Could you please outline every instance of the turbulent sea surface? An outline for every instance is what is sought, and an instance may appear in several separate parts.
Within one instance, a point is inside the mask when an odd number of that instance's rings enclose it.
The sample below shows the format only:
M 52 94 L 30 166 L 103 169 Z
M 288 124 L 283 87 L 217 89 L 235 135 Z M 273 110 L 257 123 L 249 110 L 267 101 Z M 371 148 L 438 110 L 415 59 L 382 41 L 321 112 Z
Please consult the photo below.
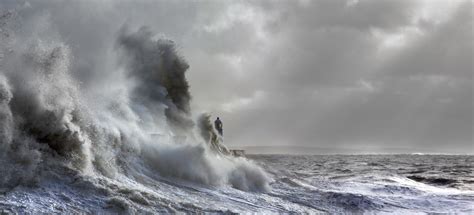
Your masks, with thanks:
M 305 156 L 273 155 L 259 155 L 251 157 L 260 162 L 273 175 L 272 192 L 268 195 L 280 198 L 289 204 L 295 204 L 309 211 L 321 211 L 333 213 L 349 212 L 354 213 L 366 212 L 387 213 L 459 213 L 472 214 L 474 210 L 474 156 L 426 155 L 327 155 Z
M 77 176 L 72 172 L 65 174 L 59 169 L 47 176 L 35 186 L 19 186 L 9 190 L 4 190 L 0 198 L 0 207 L 4 212 L 37 213 L 90 212 L 121 212 L 125 213 L 136 212 L 173 212 L 177 211 L 192 212 L 233 212 L 284 213 L 288 212 L 309 213 L 398 213 L 402 214 L 413 213 L 453 213 L 470 214 L 474 213 L 474 193 L 473 156 L 423 155 L 324 155 L 304 156 L 282 155 L 252 155 L 247 157 L 265 168 L 272 179 L 270 191 L 258 192 L 243 191 L 227 186 L 207 186 L 168 178 L 152 179 L 145 176 L 134 181 L 126 179 L 111 180 L 106 178 L 90 178 Z

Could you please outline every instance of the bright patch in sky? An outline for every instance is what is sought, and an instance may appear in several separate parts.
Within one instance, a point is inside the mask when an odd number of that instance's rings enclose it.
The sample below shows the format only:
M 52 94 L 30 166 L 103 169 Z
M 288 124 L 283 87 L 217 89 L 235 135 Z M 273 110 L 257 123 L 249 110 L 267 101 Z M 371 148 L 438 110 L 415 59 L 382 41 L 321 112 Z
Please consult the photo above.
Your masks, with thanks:
M 264 92 L 259 90 L 257 91 L 255 91 L 253 95 L 249 97 L 242 97 L 234 99 L 228 102 L 221 105 L 221 109 L 226 112 L 233 112 L 234 110 L 241 109 L 247 107 L 252 104 L 257 102 L 262 99 L 263 99 L 264 95 Z

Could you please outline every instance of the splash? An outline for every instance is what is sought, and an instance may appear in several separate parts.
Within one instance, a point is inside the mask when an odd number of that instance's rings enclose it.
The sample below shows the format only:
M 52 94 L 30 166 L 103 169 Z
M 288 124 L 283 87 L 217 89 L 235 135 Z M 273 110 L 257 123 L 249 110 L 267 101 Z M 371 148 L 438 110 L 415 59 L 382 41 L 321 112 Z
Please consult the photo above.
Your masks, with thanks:
M 29 29 L 13 30 L 2 25 L 2 30 L 17 40 L 9 40 L 3 35 L 0 46 L 2 55 L 0 71 L 0 171 L 5 176 L 0 179 L 0 187 L 13 187 L 23 184 L 35 184 L 43 174 L 56 166 L 67 168 L 85 177 L 106 177 L 113 180 L 127 178 L 131 180 L 146 177 L 158 180 L 162 178 L 172 178 L 215 186 L 231 186 L 238 189 L 253 191 L 268 191 L 270 179 L 260 167 L 246 159 L 230 157 L 215 149 L 206 137 L 194 134 L 201 132 L 194 121 L 190 107 L 191 96 L 185 75 L 189 66 L 177 50 L 173 41 L 163 38 L 157 38 L 149 28 L 143 27 L 135 31 L 123 27 L 111 41 L 111 56 L 96 56 L 101 59 L 110 59 L 101 78 L 85 84 L 74 68 L 75 56 L 69 45 L 53 34 Z M 7 23 L 11 16 L 2 16 L 2 22 Z M 177 137 L 182 137 L 183 141 L 174 141 Z M 52 30 L 49 25 L 42 23 L 47 29 Z M 47 23 L 47 18 L 37 21 Z
M 229 149 L 222 144 L 223 140 L 221 136 L 216 133 L 216 131 L 212 125 L 211 121 L 211 117 L 209 113 L 204 113 L 199 116 L 199 117 L 197 121 L 198 123 L 198 129 L 201 136 L 213 151 L 223 154 L 227 155 L 231 155 Z

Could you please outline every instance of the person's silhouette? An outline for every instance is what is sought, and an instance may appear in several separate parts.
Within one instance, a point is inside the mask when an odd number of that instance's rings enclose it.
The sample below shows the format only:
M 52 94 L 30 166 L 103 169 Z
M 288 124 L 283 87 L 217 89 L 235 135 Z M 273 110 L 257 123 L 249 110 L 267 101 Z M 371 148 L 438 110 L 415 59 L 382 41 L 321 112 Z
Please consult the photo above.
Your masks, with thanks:
M 215 128 L 218 132 L 221 135 L 219 136 L 223 136 L 223 125 L 220 119 L 219 118 L 218 116 L 214 123 Z

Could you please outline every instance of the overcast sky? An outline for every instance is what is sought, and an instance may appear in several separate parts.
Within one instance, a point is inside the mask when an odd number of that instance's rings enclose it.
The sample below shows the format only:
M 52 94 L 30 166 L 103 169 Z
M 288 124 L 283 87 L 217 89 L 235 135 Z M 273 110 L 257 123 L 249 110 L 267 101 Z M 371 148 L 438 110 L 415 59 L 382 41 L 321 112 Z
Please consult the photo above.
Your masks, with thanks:
M 100 59 L 93 57 L 113 46 L 115 34 L 125 23 L 132 28 L 147 25 L 156 33 L 174 40 L 190 65 L 187 75 L 191 86 L 192 106 L 195 113 L 207 111 L 223 119 L 226 145 L 235 146 L 301 146 L 355 148 L 369 151 L 383 151 L 388 148 L 403 148 L 413 152 L 474 153 L 473 134 L 473 2 L 456 0 L 343 0 L 233 1 L 140 1 L 135 2 L 119 1 L 85 1 L 70 3 L 59 1 L 46 1 L 22 4 L 24 16 L 45 17 L 62 39 L 71 44 L 76 59 L 75 68 L 84 69 L 101 67 Z M 5 1 L 3 7 L 18 7 L 17 3 Z

